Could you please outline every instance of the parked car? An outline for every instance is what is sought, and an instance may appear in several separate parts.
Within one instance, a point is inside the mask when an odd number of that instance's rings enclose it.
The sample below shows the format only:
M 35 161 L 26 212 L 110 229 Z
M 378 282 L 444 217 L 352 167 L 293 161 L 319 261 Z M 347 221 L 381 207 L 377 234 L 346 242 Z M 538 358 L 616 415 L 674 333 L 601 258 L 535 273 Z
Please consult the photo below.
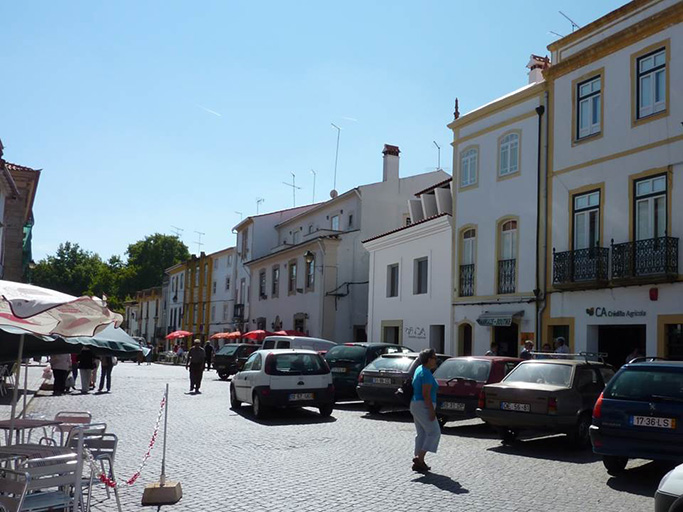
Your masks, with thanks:
M 373 414 L 378 414 L 383 406 L 408 406 L 412 398 L 411 394 L 405 393 L 403 389 L 404 383 L 412 381 L 413 374 L 420 364 L 418 353 L 392 353 L 383 355 L 373 361 L 362 370 L 358 379 L 357 392 L 359 397 L 364 401 L 369 412 Z M 451 356 L 440 354 L 436 354 L 439 365 Z
M 326 360 L 331 369 L 335 388 L 335 400 L 341 400 L 358 399 L 356 388 L 361 370 L 381 355 L 391 353 L 413 353 L 411 349 L 402 345 L 383 343 L 349 342 L 331 348 L 325 355 Z
M 484 385 L 499 382 L 523 360 L 518 358 L 491 356 L 470 356 L 468 357 L 456 357 L 445 360 L 433 374 L 439 384 L 437 403 L 437 418 L 443 426 L 448 420 L 475 418 L 479 395 Z
M 309 406 L 318 408 L 322 416 L 328 416 L 332 413 L 334 402 L 334 388 L 330 370 L 322 356 L 315 351 L 296 349 L 257 350 L 247 360 L 242 370 L 233 377 L 230 388 L 230 397 L 231 407 L 235 409 L 240 407 L 242 403 L 252 404 L 254 415 L 261 420 L 275 407 L 300 407 Z
M 274 336 L 269 336 L 264 339 L 262 347 L 264 349 L 286 349 L 290 348 L 295 349 L 304 349 L 313 350 L 319 352 L 326 352 L 337 345 L 335 342 L 319 338 L 296 336 L 282 336 L 276 335 Z
M 226 344 L 217 351 L 213 357 L 213 365 L 221 379 L 225 380 L 231 375 L 233 375 L 242 369 L 246 361 L 251 354 L 261 348 L 260 345 L 248 344 Z
M 589 431 L 593 407 L 601 392 L 614 374 L 614 368 L 603 362 L 596 362 L 585 359 L 549 359 L 545 360 L 530 360 L 520 363 L 499 384 L 488 384 L 483 387 L 476 412 L 478 416 L 488 423 L 499 428 L 504 443 L 511 443 L 521 430 L 528 429 L 567 434 L 574 443 L 580 446 L 587 446 L 589 442 Z
M 640 362 L 636 361 L 623 366 L 610 382 L 596 402 L 593 412 L 593 424 L 589 430 L 594 452 L 602 455 L 604 464 L 609 474 L 617 474 L 625 469 L 629 458 L 683 461 L 683 362 L 648 360 Z
M 665 475 L 660 482 L 657 490 L 655 494 L 655 512 L 683 512 L 683 463 Z

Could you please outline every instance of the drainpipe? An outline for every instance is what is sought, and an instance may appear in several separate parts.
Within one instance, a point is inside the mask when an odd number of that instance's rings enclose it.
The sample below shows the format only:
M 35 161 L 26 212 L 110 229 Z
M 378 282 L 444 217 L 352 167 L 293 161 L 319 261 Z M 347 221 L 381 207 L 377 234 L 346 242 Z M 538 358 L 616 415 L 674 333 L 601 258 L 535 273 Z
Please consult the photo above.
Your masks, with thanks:
M 535 290 L 536 325 L 535 342 L 537 351 L 542 345 L 541 335 L 542 331 L 542 316 L 547 305 L 545 292 L 547 273 L 547 232 L 548 226 L 544 224 L 544 228 L 541 233 L 541 215 L 543 214 L 547 224 L 547 185 L 548 149 L 549 124 L 546 116 L 545 133 L 543 138 L 543 116 L 548 107 L 548 91 L 544 92 L 544 104 L 536 108 L 538 119 L 537 192 L 536 246 L 536 286 Z M 541 248 L 542 253 L 539 253 L 539 243 L 542 239 Z M 546 180 L 542 179 L 544 170 L 546 174 Z
M 325 309 L 324 307 L 324 303 L 326 295 L 325 288 L 326 283 L 325 280 L 325 259 L 326 254 L 324 246 L 321 240 L 318 238 L 317 242 L 320 248 L 322 258 L 321 284 L 319 289 L 321 294 L 320 307 L 320 327 L 321 325 L 320 337 L 326 339 L 324 336 L 324 313 Z M 315 266 L 315 260 L 314 263 Z M 314 270 L 315 273 L 315 267 Z

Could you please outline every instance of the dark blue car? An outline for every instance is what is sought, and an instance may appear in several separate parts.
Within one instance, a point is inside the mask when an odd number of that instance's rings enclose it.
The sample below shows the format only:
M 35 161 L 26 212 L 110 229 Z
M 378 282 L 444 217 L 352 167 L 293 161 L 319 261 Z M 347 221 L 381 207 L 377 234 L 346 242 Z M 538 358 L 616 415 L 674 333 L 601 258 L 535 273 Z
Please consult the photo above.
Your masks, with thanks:
M 624 365 L 609 383 L 595 405 L 590 435 L 594 452 L 603 456 L 603 462 L 609 474 L 616 475 L 624 470 L 629 458 L 640 458 L 650 460 L 662 460 L 683 461 L 683 362 L 659 360 L 645 360 Z

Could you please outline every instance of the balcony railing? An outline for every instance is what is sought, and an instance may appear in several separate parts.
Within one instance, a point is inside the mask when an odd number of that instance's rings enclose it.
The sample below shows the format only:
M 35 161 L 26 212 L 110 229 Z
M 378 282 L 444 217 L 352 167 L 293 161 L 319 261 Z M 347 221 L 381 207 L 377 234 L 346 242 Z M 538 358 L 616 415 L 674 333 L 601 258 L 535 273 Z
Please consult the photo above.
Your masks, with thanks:
M 498 260 L 498 294 L 507 294 L 515 292 L 516 284 L 516 259 Z
M 244 304 L 235 304 L 234 307 L 234 313 L 233 315 L 235 319 L 243 319 L 244 317 Z
M 662 278 L 667 279 L 676 277 L 678 273 L 678 238 L 665 236 L 655 238 L 615 244 L 612 240 L 612 279 L 619 280 L 624 280 L 642 278 Z
M 609 248 L 593 247 L 561 252 L 556 252 L 553 248 L 553 284 L 559 287 L 566 286 L 597 286 L 606 284 L 608 280 Z
M 459 278 L 459 296 L 463 297 L 470 296 L 474 296 L 474 284 L 475 264 L 469 264 L 467 265 L 460 265 Z

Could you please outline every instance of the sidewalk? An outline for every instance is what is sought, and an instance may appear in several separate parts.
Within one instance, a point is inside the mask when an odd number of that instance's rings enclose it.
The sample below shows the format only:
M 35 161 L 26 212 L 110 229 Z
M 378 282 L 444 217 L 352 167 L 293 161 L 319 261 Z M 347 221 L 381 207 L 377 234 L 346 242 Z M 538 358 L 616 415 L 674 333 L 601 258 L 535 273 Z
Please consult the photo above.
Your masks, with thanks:
M 29 410 L 30 402 L 45 381 L 42 376 L 46 363 L 38 364 L 32 362 L 28 366 L 28 377 L 27 382 L 28 386 L 27 401 L 27 408 Z M 4 396 L 0 396 L 0 420 L 9 420 L 11 415 L 11 404 L 13 393 L 13 388 L 8 384 L 6 387 L 8 393 Z M 19 381 L 19 389 L 17 401 L 16 416 L 20 416 L 23 410 L 24 369 L 26 368 L 22 365 Z

